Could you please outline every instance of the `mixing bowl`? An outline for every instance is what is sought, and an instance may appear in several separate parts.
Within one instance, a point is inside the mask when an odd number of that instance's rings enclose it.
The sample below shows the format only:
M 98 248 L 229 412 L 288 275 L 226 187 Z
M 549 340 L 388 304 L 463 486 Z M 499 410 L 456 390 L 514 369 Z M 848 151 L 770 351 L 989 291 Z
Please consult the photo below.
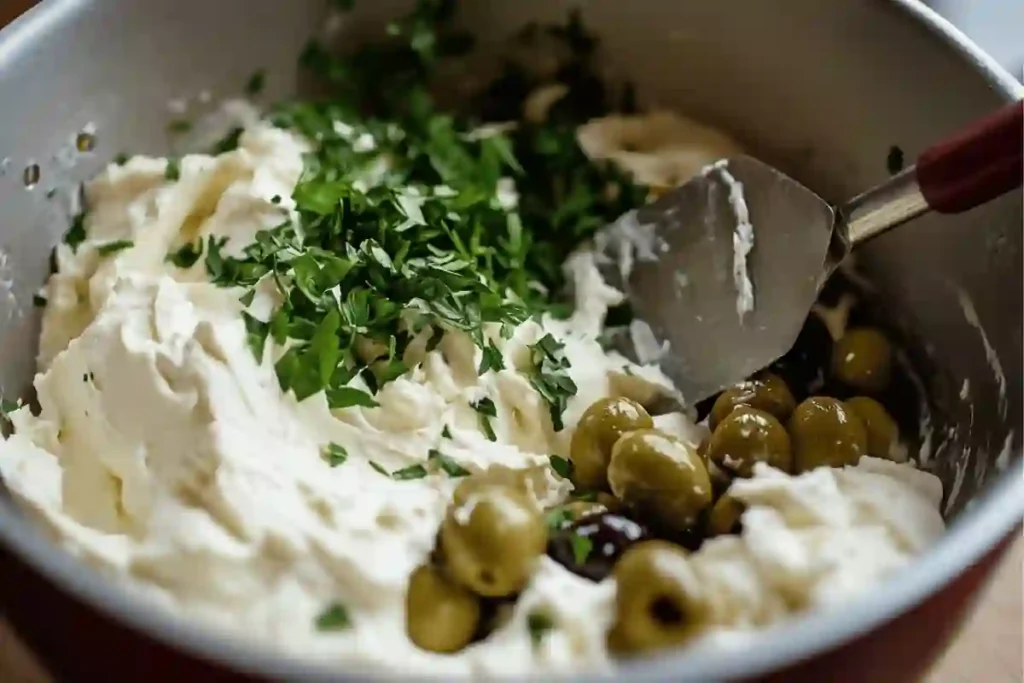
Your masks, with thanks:
M 929 409 L 921 427 L 923 457 L 944 482 L 949 533 L 913 567 L 840 610 L 813 614 L 766 632 L 737 654 L 695 650 L 671 653 L 628 667 L 629 679 L 691 681 L 748 679 L 857 681 L 910 680 L 920 675 L 955 631 L 989 572 L 1020 524 L 1024 503 L 1021 451 L 1022 269 L 1022 203 L 1018 193 L 961 216 L 926 218 L 877 240 L 859 256 L 859 269 L 873 284 L 879 311 L 895 325 L 922 380 Z M 732 131 L 754 151 L 833 200 L 883 179 L 889 149 L 898 144 L 910 158 L 921 146 L 1022 93 L 1022 87 L 939 16 L 911 0 L 788 0 L 784 4 L 750 0 L 589 0 L 584 18 L 602 36 L 610 75 L 634 78 L 643 99 L 683 110 Z M 298 88 L 297 57 L 308 37 L 326 31 L 342 42 L 373 34 L 403 3 L 360 2 L 354 14 L 330 21 L 323 0 L 196 0 L 129 2 L 113 0 L 48 0 L 0 32 L 0 385 L 8 396 L 26 391 L 32 378 L 38 322 L 32 295 L 46 278 L 48 257 L 75 206 L 74 187 L 120 152 L 167 152 L 169 110 L 239 92 L 254 68 L 267 68 L 268 101 Z M 318 668 L 179 622 L 151 605 L 139 603 L 53 546 L 3 497 L 0 501 L 0 605 L 27 641 L 61 679 L 345 679 L 343 667 Z M 565 4 L 538 0 L 503 3 L 468 0 L 463 18 L 482 38 L 481 70 L 500 38 L 528 20 L 564 17 Z

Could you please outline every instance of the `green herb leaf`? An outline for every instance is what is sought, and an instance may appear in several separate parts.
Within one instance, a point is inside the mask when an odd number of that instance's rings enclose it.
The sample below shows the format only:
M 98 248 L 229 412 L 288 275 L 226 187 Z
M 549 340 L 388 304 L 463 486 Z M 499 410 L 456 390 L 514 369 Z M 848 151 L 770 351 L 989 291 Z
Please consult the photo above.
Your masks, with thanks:
M 168 158 L 165 170 L 165 179 L 171 181 L 176 181 L 180 179 L 180 160 L 173 158 Z
M 242 127 L 234 127 L 222 138 L 214 144 L 210 152 L 215 155 L 221 154 L 232 151 L 238 148 L 240 138 L 244 131 Z
M 571 542 L 574 562 L 577 566 L 584 565 L 593 549 L 593 541 L 589 538 L 575 534 L 571 538 Z
M 482 355 L 480 364 L 477 373 L 478 375 L 482 375 L 489 370 L 499 371 L 504 369 L 504 362 L 500 351 L 493 341 L 488 341 L 486 345 L 482 347 Z
M 129 155 L 123 152 L 122 152 L 115 155 L 112 160 L 113 163 L 120 166 L 125 164 L 129 159 Z
M 534 369 L 529 378 L 532 386 L 549 405 L 549 412 L 555 431 L 560 431 L 564 426 L 561 416 L 567 405 L 568 399 L 576 394 L 578 388 L 568 374 L 569 363 L 564 354 L 564 344 L 558 341 L 552 335 L 547 334 L 530 347 Z
M 21 407 L 21 401 L 12 401 L 6 398 L 0 397 L 0 419 L 10 422 L 10 414 L 17 410 Z
M 347 609 L 339 603 L 334 603 L 321 612 L 316 619 L 315 626 L 318 631 L 337 631 L 346 629 L 351 626 L 351 621 Z
M 115 241 L 108 242 L 97 246 L 97 253 L 101 256 L 111 255 L 134 246 L 134 242 L 131 240 L 117 240 Z
M 86 240 L 87 236 L 84 225 L 85 219 L 85 211 L 79 213 L 72 219 L 72 223 L 64 236 L 64 241 L 73 251 L 77 251 L 77 247 Z
M 189 243 L 184 245 L 177 250 L 169 253 L 165 259 L 180 269 L 186 269 L 191 268 L 199 259 L 202 255 L 203 251 L 203 245 L 201 240 L 198 240 L 194 243 Z
M 349 387 L 339 387 L 329 388 L 326 393 L 328 404 L 331 409 L 340 409 L 353 406 L 357 406 L 373 408 L 380 406 L 377 402 L 371 395 L 364 391 Z
M 435 462 L 449 477 L 456 478 L 469 476 L 471 473 L 448 456 L 435 449 L 431 449 L 428 454 L 428 462 Z
M 552 469 L 561 477 L 565 479 L 571 478 L 574 470 L 572 461 L 566 458 L 553 454 L 549 456 L 549 462 Z
M 266 75 L 265 70 L 261 69 L 252 74 L 246 83 L 244 90 L 245 94 L 250 97 L 254 97 L 260 94 L 265 89 Z
M 496 407 L 492 399 L 485 397 L 470 405 L 479 413 L 479 420 L 481 428 L 487 438 L 491 441 L 497 441 L 497 436 L 489 419 L 498 417 Z
M 571 514 L 565 507 L 561 507 L 548 511 L 545 515 L 545 521 L 550 531 L 555 532 L 559 531 L 567 527 L 574 520 Z
M 348 456 L 347 450 L 341 445 L 332 442 L 322 449 L 322 456 L 332 468 L 341 465 L 347 460 Z
M 451 439 L 453 438 L 449 426 L 446 424 L 443 428 L 441 434 L 442 438 Z
M 538 646 L 543 640 L 547 633 L 554 628 L 554 621 L 547 613 L 540 611 L 533 611 L 527 615 L 527 625 L 530 635 L 531 641 L 534 647 Z
M 419 479 L 426 477 L 428 473 L 425 467 L 419 464 L 415 464 L 398 470 L 390 474 L 391 478 L 399 481 Z
M 33 295 L 33 305 L 36 307 L 42 308 L 46 306 L 48 302 L 46 297 L 41 294 L 37 293 Z
M 369 463 L 370 466 L 379 473 L 385 476 L 390 478 L 391 474 L 382 466 L 374 461 L 370 460 Z

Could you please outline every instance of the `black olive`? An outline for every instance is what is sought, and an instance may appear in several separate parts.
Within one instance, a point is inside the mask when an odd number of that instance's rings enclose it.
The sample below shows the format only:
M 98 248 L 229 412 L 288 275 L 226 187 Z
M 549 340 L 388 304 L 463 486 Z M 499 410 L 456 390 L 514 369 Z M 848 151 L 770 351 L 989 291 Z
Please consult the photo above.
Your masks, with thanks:
M 549 541 L 547 552 L 555 560 L 574 573 L 595 581 L 601 581 L 610 574 L 616 561 L 630 546 L 649 537 L 647 529 L 642 525 L 624 516 L 606 512 L 586 516 L 553 535 Z

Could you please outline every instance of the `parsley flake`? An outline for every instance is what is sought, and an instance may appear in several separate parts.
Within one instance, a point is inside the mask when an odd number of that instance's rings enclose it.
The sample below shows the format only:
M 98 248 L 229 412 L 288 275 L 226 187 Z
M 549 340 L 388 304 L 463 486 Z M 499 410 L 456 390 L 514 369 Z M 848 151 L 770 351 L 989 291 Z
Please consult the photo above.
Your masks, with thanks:
M 497 441 L 497 436 L 489 419 L 497 417 L 497 409 L 492 399 L 485 397 L 470 405 L 479 413 L 479 420 L 481 428 L 487 438 L 491 441 Z
M 185 134 L 191 131 L 193 127 L 192 122 L 184 119 L 178 119 L 169 122 L 167 128 L 169 133 L 177 135 Z
M 443 428 L 441 433 L 441 437 L 449 440 L 453 438 L 452 434 L 448 425 L 446 424 Z
M 202 255 L 203 251 L 203 245 L 201 240 L 198 240 L 194 243 L 187 243 L 175 251 L 171 252 L 167 255 L 166 260 L 179 268 L 184 269 L 191 268 L 199 259 Z
M 572 460 L 553 454 L 549 456 L 549 462 L 552 469 L 562 478 L 567 479 L 571 478 L 574 469 Z
M 115 240 L 97 246 L 97 253 L 101 256 L 111 255 L 134 246 L 134 242 L 131 240 Z
M 575 534 L 571 537 L 571 541 L 574 563 L 579 566 L 584 565 L 593 549 L 593 541 L 589 538 Z
M 428 462 L 436 462 L 438 466 L 450 477 L 455 478 L 469 476 L 471 473 L 448 456 L 435 449 L 431 449 L 428 454 Z
M 166 180 L 171 181 L 176 181 L 180 179 L 180 160 L 173 158 L 168 158 L 164 175 Z
M 548 632 L 553 629 L 555 625 L 553 620 L 547 613 L 540 611 L 532 611 L 527 616 L 527 627 L 529 631 L 532 644 L 535 648 L 541 643 Z
M 72 219 L 72 223 L 64 236 L 64 241 L 73 251 L 77 251 L 77 247 L 87 239 L 84 223 L 85 223 L 85 212 L 80 212 Z
M 390 474 L 392 479 L 399 481 L 420 479 L 426 477 L 428 473 L 425 467 L 419 464 L 415 464 L 398 470 Z
M 564 354 L 564 344 L 556 340 L 551 334 L 547 334 L 530 347 L 534 369 L 529 378 L 532 386 L 548 404 L 550 417 L 555 431 L 561 431 L 564 426 L 562 415 L 567 405 L 568 399 L 576 394 L 578 388 L 568 374 L 569 363 Z
M 347 610 L 344 606 L 335 602 L 318 615 L 315 621 L 315 626 L 318 631 L 335 631 L 347 629 L 351 626 L 351 620 Z
M 391 474 L 381 465 L 374 461 L 370 460 L 369 464 L 374 470 L 383 475 L 390 478 Z
M 321 454 L 325 461 L 332 467 L 336 467 L 342 464 L 347 460 L 348 456 L 347 450 L 342 446 L 333 442 L 329 442 L 322 450 Z
M 254 97 L 260 94 L 264 90 L 266 81 L 266 70 L 260 69 L 252 74 L 246 83 L 244 90 L 245 94 L 250 97 Z

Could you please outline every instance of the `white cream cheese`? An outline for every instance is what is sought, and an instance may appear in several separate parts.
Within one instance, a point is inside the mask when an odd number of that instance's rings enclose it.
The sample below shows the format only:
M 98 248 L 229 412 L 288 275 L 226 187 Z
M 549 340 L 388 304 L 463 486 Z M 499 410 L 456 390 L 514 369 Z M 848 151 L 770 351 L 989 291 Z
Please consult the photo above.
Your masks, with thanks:
M 577 252 L 565 265 L 575 290 L 575 313 L 570 319 L 523 323 L 508 340 L 493 335 L 508 369 L 476 375 L 481 353 L 464 333 L 449 333 L 431 353 L 411 343 L 406 360 L 415 368 L 380 390 L 377 407 L 330 410 L 321 393 L 301 402 L 279 390 L 270 343 L 262 359 L 250 353 L 237 292 L 207 283 L 202 262 L 184 271 L 165 261 L 168 253 L 201 237 L 227 238 L 226 251 L 233 254 L 288 215 L 306 144 L 289 133 L 255 124 L 241 137 L 239 149 L 216 157 L 192 155 L 181 160 L 180 180 L 165 180 L 166 160 L 142 158 L 109 168 L 88 186 L 87 240 L 76 249 L 58 247 L 58 271 L 49 282 L 36 385 L 41 414 L 14 413 L 15 434 L 0 443 L 0 471 L 12 492 L 65 549 L 166 607 L 293 654 L 379 669 L 445 676 L 549 673 L 612 666 L 604 643 L 615 597 L 614 582 L 591 583 L 544 557 L 507 619 L 491 636 L 452 656 L 417 649 L 405 635 L 404 598 L 409 573 L 427 559 L 456 481 L 430 467 L 427 454 L 434 448 L 472 472 L 497 464 L 518 468 L 547 463 L 548 454 L 567 455 L 570 436 L 585 407 L 600 397 L 624 394 L 644 403 L 673 389 L 657 368 L 637 366 L 597 344 L 605 312 L 623 296 L 600 279 L 592 252 Z M 735 489 L 748 506 L 743 537 L 713 540 L 691 558 L 720 629 L 764 626 L 801 608 L 842 600 L 904 564 L 941 530 L 938 479 L 907 466 L 865 459 L 858 467 L 790 477 L 765 468 Z M 564 414 L 565 430 L 554 431 L 546 405 L 519 371 L 530 345 L 548 332 L 564 342 L 577 392 Z M 658 426 L 696 444 L 704 433 L 684 414 L 658 415 Z M 318 632 L 315 618 L 334 602 L 345 606 L 353 623 L 345 630 Z M 572 486 L 552 473 L 533 493 L 544 507 L 563 501 Z M 488 440 L 470 403 L 486 395 L 495 402 L 494 441 Z M 535 645 L 526 623 L 540 609 L 555 626 Z M 420 463 L 432 472 L 421 480 L 397 481 L 382 474 Z M 323 451 L 331 443 L 345 446 L 348 460 L 332 468 Z M 248 308 L 261 318 L 275 305 L 268 288 Z M 102 256 L 101 244 L 131 239 L 131 247 Z

